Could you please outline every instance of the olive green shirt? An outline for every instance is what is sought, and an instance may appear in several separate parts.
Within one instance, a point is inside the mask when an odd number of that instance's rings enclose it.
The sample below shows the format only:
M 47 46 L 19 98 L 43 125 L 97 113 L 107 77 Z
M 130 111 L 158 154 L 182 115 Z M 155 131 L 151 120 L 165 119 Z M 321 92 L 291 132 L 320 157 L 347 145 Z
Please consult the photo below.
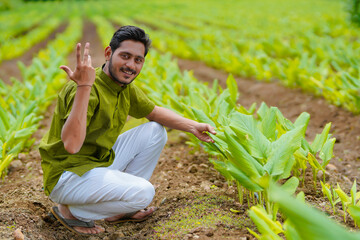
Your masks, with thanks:
M 45 135 L 41 141 L 39 150 L 42 158 L 42 163 L 44 186 L 45 194 L 49 195 L 59 179 L 64 170 L 70 171 L 80 176 L 92 169 L 96 167 L 106 167 L 111 165 L 114 159 L 115 154 L 112 148 L 120 133 L 128 116 L 129 115 L 136 118 L 141 118 L 146 116 L 151 113 L 155 106 L 139 88 L 132 83 L 124 87 L 122 87 L 115 83 L 101 68 L 96 68 L 96 78 L 91 90 L 87 113 L 87 119 L 86 138 L 79 152 L 75 154 L 71 154 L 67 152 L 61 139 L 61 131 L 63 126 L 71 111 L 77 87 L 75 82 L 69 81 L 59 93 L 50 129 Z

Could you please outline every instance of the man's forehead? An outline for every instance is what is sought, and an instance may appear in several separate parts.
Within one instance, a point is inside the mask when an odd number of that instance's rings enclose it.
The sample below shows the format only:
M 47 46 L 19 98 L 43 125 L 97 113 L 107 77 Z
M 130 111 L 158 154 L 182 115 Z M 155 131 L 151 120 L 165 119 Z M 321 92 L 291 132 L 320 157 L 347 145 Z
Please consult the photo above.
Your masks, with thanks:
M 145 48 L 144 44 L 138 41 L 130 40 L 124 40 L 126 41 L 122 41 L 119 46 L 116 50 L 115 52 L 122 53 L 127 53 L 136 56 L 144 57 L 145 53 Z

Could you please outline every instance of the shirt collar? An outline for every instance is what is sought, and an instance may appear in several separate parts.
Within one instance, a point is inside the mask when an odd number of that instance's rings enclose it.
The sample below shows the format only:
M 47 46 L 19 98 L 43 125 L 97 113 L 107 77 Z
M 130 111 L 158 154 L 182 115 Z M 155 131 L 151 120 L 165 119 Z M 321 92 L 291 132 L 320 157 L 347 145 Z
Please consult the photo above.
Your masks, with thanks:
M 98 75 L 103 82 L 113 91 L 117 92 L 117 93 L 122 91 L 127 88 L 127 85 L 123 86 L 118 85 L 115 81 L 110 78 L 103 70 L 103 69 L 105 65 L 104 63 L 103 66 L 96 69 L 96 71 L 100 71 L 98 73 Z

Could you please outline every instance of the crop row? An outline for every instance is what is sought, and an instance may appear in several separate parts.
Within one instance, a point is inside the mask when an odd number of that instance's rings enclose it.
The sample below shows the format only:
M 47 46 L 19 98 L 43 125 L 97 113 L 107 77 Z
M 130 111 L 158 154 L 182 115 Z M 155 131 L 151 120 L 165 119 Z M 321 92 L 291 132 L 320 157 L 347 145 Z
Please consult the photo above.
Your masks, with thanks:
M 331 103 L 345 108 L 356 113 L 360 112 L 359 81 L 360 71 L 357 58 L 359 54 L 358 31 L 346 21 L 344 6 L 340 1 L 320 2 L 315 6 L 307 6 L 304 1 L 299 3 L 296 9 L 291 5 L 282 0 L 251 3 L 232 2 L 225 4 L 208 1 L 215 6 L 221 4 L 218 8 L 212 8 L 211 14 L 201 11 L 203 3 L 189 5 L 187 1 L 173 7 L 166 6 L 166 11 L 155 4 L 149 4 L 142 7 L 138 5 L 126 6 L 127 11 L 120 15 L 116 11 L 106 10 L 106 16 L 118 24 L 133 24 L 142 26 L 149 32 L 154 40 L 154 45 L 159 51 L 170 52 L 179 57 L 204 61 L 209 65 L 237 75 L 269 81 L 276 80 L 289 87 L 299 87 L 317 95 L 321 95 Z M 230 21 L 226 15 L 233 16 Z
M 40 51 L 33 61 L 31 65 L 27 67 L 21 62 L 18 63 L 22 76 L 22 80 L 12 78 L 12 84 L 8 85 L 0 80 L 0 176 L 3 177 L 10 162 L 26 147 L 30 146 L 34 140 L 30 137 L 37 129 L 44 113 L 55 97 L 56 93 L 63 84 L 65 79 L 64 74 L 59 70 L 58 66 L 62 63 L 66 62 L 66 56 L 72 49 L 72 47 L 81 36 L 82 30 L 82 22 L 80 18 L 72 18 L 69 22 L 69 26 L 63 33 L 58 35 L 53 41 L 49 43 L 46 49 Z
M 320 2 L 311 5 L 305 0 L 290 4 L 285 0 L 241 2 L 237 1 L 219 2 L 211 0 L 207 0 L 207 4 L 214 7 L 203 11 L 204 2 L 196 3 L 188 1 L 175 2 L 157 1 L 148 2 L 140 1 L 133 3 L 121 2 L 121 7 L 126 10 L 119 14 L 116 7 L 108 8 L 103 4 L 94 2 L 86 3 L 74 3 L 65 8 L 72 16 L 75 9 L 83 9 L 86 16 L 90 18 L 99 18 L 104 17 L 110 19 L 116 24 L 131 24 L 143 26 L 151 35 L 155 46 L 159 51 L 170 52 L 177 57 L 200 60 L 212 66 L 240 76 L 269 81 L 276 80 L 289 87 L 298 87 L 323 97 L 333 104 L 343 107 L 355 113 L 360 112 L 360 99 L 359 95 L 360 83 L 360 69 L 357 57 L 360 53 L 358 39 L 360 34 L 347 20 L 344 3 L 340 1 Z M 48 8 L 53 9 L 48 3 Z

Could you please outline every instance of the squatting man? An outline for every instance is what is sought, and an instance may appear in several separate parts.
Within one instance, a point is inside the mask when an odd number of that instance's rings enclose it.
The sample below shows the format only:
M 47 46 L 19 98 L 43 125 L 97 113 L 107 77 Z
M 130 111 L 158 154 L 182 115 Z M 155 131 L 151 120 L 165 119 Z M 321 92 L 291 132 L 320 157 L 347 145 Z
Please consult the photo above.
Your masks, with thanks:
M 147 34 L 140 28 L 133 26 L 123 26 L 115 32 L 104 52 L 106 62 L 102 67 L 92 68 L 90 52 L 90 44 L 86 43 L 81 57 L 81 43 L 76 45 L 76 66 L 73 71 L 67 66 L 60 66 L 72 81 L 67 82 L 59 94 L 50 129 L 43 138 L 39 148 L 42 160 L 45 194 L 59 206 L 51 208 L 53 214 L 67 229 L 80 234 L 96 234 L 105 231 L 102 227 L 94 224 L 94 220 L 104 219 L 108 223 L 113 224 L 126 221 L 142 221 L 148 218 L 157 208 L 148 206 L 154 197 L 155 191 L 153 186 L 149 181 L 167 139 L 166 131 L 163 126 L 193 133 L 200 141 L 213 142 L 208 133 L 216 134 L 212 126 L 181 117 L 170 110 L 157 106 L 136 86 L 132 83 L 143 67 L 151 42 Z M 128 115 L 137 118 L 145 117 L 150 121 L 120 135 Z

